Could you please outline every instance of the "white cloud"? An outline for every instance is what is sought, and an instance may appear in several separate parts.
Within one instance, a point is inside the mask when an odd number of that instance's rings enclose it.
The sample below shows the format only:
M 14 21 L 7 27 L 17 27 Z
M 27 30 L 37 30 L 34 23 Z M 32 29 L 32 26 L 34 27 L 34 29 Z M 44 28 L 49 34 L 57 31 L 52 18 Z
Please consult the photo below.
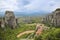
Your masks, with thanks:
M 0 10 L 3 11 L 8 10 L 12 10 L 13 11 L 18 9 L 17 2 L 16 0 L 1 0 L 0 3 Z
M 37 11 L 37 12 L 42 10 L 43 11 L 52 11 L 56 9 L 56 8 L 60 8 L 60 0 L 0 0 L 0 11 L 10 10 L 17 11 L 23 12 L 21 11 L 26 12 L 30 12 Z
M 49 11 L 53 11 L 57 8 L 60 8 L 60 1 L 56 0 L 52 0 L 48 1 L 49 2 L 45 4 L 47 5 L 43 5 L 45 6 L 41 8 L 43 8 L 43 10 Z
M 34 0 L 31 4 L 24 6 L 27 10 L 28 12 L 28 10 L 31 11 L 42 11 L 40 10 L 47 11 L 52 11 L 56 9 L 56 8 L 60 8 L 60 1 L 58 0 Z
M 33 0 L 35 1 L 31 1 L 33 2 L 28 5 L 24 6 L 26 8 L 32 10 L 38 10 L 36 9 L 40 8 L 41 4 L 41 0 Z

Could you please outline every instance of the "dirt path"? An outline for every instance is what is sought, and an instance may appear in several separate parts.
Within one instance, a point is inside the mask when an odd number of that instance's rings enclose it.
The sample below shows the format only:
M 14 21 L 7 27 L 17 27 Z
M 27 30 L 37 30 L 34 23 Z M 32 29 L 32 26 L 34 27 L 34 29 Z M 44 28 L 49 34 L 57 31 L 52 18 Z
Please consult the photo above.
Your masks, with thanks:
M 26 31 L 21 33 L 17 35 L 17 39 L 18 38 L 25 34 L 33 33 L 35 31 L 33 30 L 29 30 L 31 31 Z
M 21 33 L 17 35 L 17 38 L 21 37 L 22 35 L 32 33 L 36 31 L 34 30 L 29 30 L 31 31 L 26 31 Z M 36 34 L 41 34 L 43 29 L 41 28 L 44 28 L 40 26 L 40 29 L 37 30 Z M 44 24 L 36 24 L 39 26 L 40 25 L 44 26 Z M 37 27 L 37 26 L 36 25 L 36 27 Z

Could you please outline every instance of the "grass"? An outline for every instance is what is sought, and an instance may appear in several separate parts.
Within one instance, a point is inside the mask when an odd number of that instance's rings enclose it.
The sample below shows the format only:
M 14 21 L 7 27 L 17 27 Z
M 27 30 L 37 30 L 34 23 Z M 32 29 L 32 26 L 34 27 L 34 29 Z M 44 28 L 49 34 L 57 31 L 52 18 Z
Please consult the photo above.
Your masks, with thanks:
M 1 30 L 0 37 L 1 38 L 3 39 L 1 40 L 19 40 L 21 39 L 16 37 L 17 35 L 18 34 L 25 31 L 30 30 L 35 30 L 35 25 L 30 25 L 24 24 L 20 24 L 20 26 L 19 27 L 15 29 L 11 29 L 8 27 L 7 26 L 6 31 Z M 26 35 L 24 36 L 21 38 L 26 37 Z
M 43 32 L 38 38 L 36 36 L 35 40 L 60 40 L 60 28 L 56 28 L 52 27 L 52 28 L 48 30 Z
M 19 38 L 16 37 L 17 35 L 18 34 L 25 31 L 30 30 L 35 30 L 36 25 L 34 24 L 35 25 L 29 24 L 19 24 L 19 25 L 16 29 L 12 29 L 8 27 L 7 26 L 6 31 L 3 31 L 0 27 L 0 39 L 3 40 L 19 40 L 23 38 L 27 38 L 30 34 L 26 34 L 22 36 Z M 48 38 L 51 38 L 51 39 L 52 40 L 52 38 L 54 38 L 58 39 L 59 40 L 60 40 L 60 39 L 57 38 L 60 38 L 60 34 L 59 36 L 60 32 L 60 28 L 56 28 L 52 27 L 52 28 L 46 31 L 43 31 L 42 35 L 40 36 L 38 36 L 40 37 L 35 39 L 39 39 L 38 40 L 40 39 L 38 38 L 42 38 L 42 40 L 48 40 Z

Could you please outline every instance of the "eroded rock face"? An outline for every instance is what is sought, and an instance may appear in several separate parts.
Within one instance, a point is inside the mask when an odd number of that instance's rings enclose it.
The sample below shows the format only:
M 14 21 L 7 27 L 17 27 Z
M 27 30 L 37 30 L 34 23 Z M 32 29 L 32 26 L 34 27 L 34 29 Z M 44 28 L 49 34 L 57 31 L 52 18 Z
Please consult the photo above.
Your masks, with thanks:
M 5 24 L 4 19 L 2 16 L 0 19 L 0 26 L 3 30 L 5 28 Z
M 0 28 L 1 26 L 1 18 L 0 20 Z
M 57 9 L 53 12 L 51 12 L 53 13 L 49 15 L 44 19 L 43 19 L 44 22 L 49 24 L 52 25 L 56 26 L 60 26 L 60 8 Z M 47 19 L 49 20 L 44 20 Z
M 60 26 L 60 9 L 59 8 L 55 10 L 54 15 L 54 25 L 56 26 Z
M 5 14 L 5 24 L 11 27 L 11 28 L 15 28 L 16 26 L 16 21 L 15 16 L 13 11 L 6 11 Z

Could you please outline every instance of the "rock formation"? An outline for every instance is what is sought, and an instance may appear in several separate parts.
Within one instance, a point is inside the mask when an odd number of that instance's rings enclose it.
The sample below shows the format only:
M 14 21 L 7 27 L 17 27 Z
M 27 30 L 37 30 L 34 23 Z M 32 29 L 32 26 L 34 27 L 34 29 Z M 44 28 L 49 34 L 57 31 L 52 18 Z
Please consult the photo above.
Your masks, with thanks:
M 0 26 L 1 28 L 5 28 L 7 26 L 13 29 L 17 27 L 18 19 L 17 21 L 17 17 L 16 19 L 13 11 L 6 11 L 5 14 L 5 16 L 0 18 Z
M 60 8 L 57 9 L 53 12 L 44 18 L 43 17 L 43 22 L 46 23 L 50 24 L 48 25 L 60 26 Z
M 11 27 L 11 28 L 15 28 L 17 25 L 15 16 L 13 11 L 6 11 L 5 14 L 5 24 Z
M 1 26 L 1 18 L 0 20 L 0 28 Z
M 4 29 L 5 28 L 5 24 L 4 19 L 2 16 L 0 19 L 0 27 Z

